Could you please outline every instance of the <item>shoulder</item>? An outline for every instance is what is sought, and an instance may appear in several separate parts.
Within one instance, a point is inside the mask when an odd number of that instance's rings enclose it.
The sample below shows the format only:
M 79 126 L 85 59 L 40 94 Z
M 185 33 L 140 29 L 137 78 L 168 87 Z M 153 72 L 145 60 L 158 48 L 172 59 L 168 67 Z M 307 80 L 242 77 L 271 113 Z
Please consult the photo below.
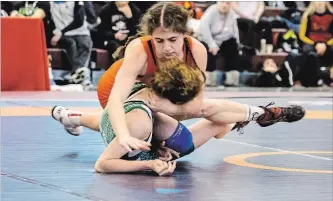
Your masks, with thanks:
M 207 51 L 204 45 L 198 40 L 192 37 L 190 37 L 192 42 L 192 49 L 191 49 L 194 54 L 196 53 L 194 52 L 199 53 L 198 56 L 203 53 L 206 53 Z
M 199 41 L 196 39 L 191 37 L 192 43 L 192 47 L 191 49 L 194 59 L 196 62 L 199 68 L 203 71 L 205 71 L 207 63 L 207 50 L 205 46 Z
M 136 58 L 141 61 L 141 60 L 145 60 L 147 59 L 147 55 L 141 38 L 137 38 L 133 40 L 127 45 L 125 52 L 125 59 L 129 57 L 134 58 Z

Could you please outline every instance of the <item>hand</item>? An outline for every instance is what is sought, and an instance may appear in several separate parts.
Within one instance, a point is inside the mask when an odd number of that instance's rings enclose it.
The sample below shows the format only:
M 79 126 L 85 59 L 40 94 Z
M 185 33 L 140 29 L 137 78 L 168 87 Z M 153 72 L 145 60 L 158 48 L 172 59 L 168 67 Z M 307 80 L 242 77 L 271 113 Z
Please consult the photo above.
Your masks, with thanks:
M 174 150 L 167 147 L 165 147 L 165 141 L 163 141 L 160 145 L 160 146 L 157 150 L 158 156 L 159 154 L 159 159 L 165 161 L 169 161 L 173 159 L 176 159 L 180 157 L 178 152 L 174 151 Z
M 209 51 L 211 53 L 215 56 L 219 50 L 219 48 L 210 48 Z
M 121 135 L 123 136 L 118 136 L 118 141 L 120 145 L 124 147 L 127 151 L 131 152 L 133 150 L 131 149 L 138 150 L 142 150 L 149 151 L 150 149 L 151 144 L 150 143 L 143 140 L 140 140 L 129 135 Z
M 327 47 L 325 43 L 320 43 L 316 44 L 315 48 L 318 54 L 322 56 L 326 51 Z
M 174 171 L 176 167 L 176 161 L 171 162 L 171 161 L 168 162 L 160 160 L 161 159 L 157 159 L 152 161 L 152 165 L 151 169 L 156 172 L 159 176 L 164 176 L 171 175 Z
M 56 46 L 61 37 L 61 35 L 54 35 L 51 40 L 51 45 Z
M 118 6 L 118 11 L 122 12 L 125 16 L 125 17 L 129 19 L 130 18 L 132 18 L 132 12 L 130 7 L 127 3 L 127 5 L 119 7 Z

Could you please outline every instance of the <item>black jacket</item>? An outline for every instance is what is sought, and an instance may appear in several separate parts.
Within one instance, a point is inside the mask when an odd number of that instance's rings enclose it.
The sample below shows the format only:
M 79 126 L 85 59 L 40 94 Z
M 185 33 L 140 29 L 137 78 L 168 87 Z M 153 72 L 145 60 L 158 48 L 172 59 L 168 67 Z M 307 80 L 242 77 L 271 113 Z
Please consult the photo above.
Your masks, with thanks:
M 101 20 L 101 24 L 99 26 L 99 30 L 104 33 L 105 40 L 115 40 L 114 36 L 118 31 L 122 31 L 124 33 L 128 34 L 128 37 L 135 35 L 137 32 L 137 26 L 141 17 L 142 14 L 140 10 L 134 4 L 130 3 L 129 4 L 130 7 L 132 11 L 132 18 L 129 19 L 125 17 L 125 16 L 122 12 L 118 11 L 117 7 L 114 2 L 110 2 L 102 8 L 102 10 L 99 16 L 100 16 Z

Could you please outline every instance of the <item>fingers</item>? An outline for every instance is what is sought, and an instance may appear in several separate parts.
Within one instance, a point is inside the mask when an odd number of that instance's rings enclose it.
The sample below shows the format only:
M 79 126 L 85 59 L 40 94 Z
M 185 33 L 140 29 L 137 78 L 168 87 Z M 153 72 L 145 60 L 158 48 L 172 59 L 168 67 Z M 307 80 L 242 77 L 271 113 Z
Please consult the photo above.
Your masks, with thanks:
M 175 157 L 176 158 L 180 158 L 180 157 L 179 153 L 171 149 L 170 150 L 171 155 Z
M 145 141 L 134 138 L 133 138 L 127 143 L 127 147 L 128 146 L 135 150 L 142 150 L 149 151 L 150 149 L 151 144 Z
M 149 151 L 151 146 L 152 145 L 148 142 L 141 140 L 135 139 L 135 142 L 137 146 L 138 146 L 140 150 L 144 150 Z
M 125 142 L 124 144 L 120 144 L 129 152 L 132 152 L 132 150 L 129 145 L 128 146 Z
M 166 168 L 158 174 L 161 176 L 165 175 L 163 176 L 170 175 L 175 170 L 176 166 L 176 162 L 169 161 L 167 164 L 165 161 Z

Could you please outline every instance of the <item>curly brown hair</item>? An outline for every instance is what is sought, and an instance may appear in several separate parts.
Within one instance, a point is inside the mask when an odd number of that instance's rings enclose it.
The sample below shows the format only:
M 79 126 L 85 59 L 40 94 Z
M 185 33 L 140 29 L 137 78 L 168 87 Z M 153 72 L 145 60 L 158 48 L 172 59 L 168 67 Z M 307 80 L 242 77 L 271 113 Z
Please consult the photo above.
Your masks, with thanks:
M 129 37 L 125 45 L 117 49 L 117 50 L 113 55 L 114 59 L 119 59 L 124 57 L 125 50 L 128 44 L 133 40 L 138 37 L 152 35 L 155 29 L 161 26 L 162 27 L 170 30 L 174 32 L 185 34 L 187 30 L 188 11 L 180 5 L 172 2 L 159 2 L 148 9 L 146 13 L 142 17 L 139 25 L 139 29 L 137 34 L 133 37 Z
M 160 61 L 158 70 L 156 71 L 154 79 L 151 87 L 154 92 L 161 97 L 169 100 L 175 104 L 182 104 L 190 101 L 196 97 L 202 89 L 204 82 L 203 75 L 200 69 L 195 66 L 191 66 L 177 58 L 169 59 L 164 61 Z

